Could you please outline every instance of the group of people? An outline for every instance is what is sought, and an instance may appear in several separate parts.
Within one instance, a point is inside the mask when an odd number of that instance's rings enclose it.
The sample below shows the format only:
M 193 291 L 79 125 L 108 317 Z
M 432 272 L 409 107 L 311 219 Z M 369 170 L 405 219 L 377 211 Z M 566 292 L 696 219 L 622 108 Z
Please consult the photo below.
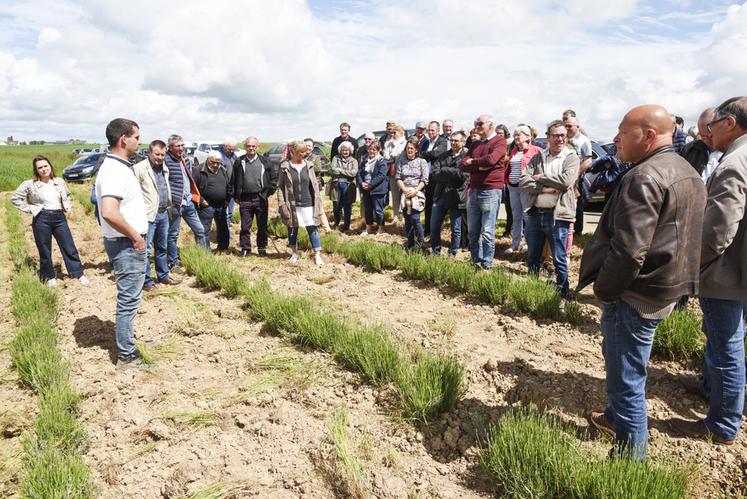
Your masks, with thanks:
M 235 155 L 235 141 L 226 141 L 221 151 L 212 151 L 205 162 L 191 167 L 183 155 L 184 141 L 177 135 L 149 143 L 148 158 L 132 166 L 128 160 L 139 148 L 139 126 L 132 120 L 116 118 L 105 129 L 110 148 L 95 180 L 99 221 L 117 285 L 116 334 L 119 367 L 137 366 L 143 362 L 134 344 L 133 321 L 143 292 L 155 286 L 148 261 L 149 248 L 153 248 L 157 282 L 174 284 L 170 273 L 181 271 L 176 243 L 182 217 L 192 229 L 197 243 L 208 249 L 211 226 L 215 220 L 219 251 L 229 248 L 231 203 L 238 205 L 241 219 L 240 245 L 243 256 L 252 252 L 251 223 L 257 222 L 257 254 L 266 255 L 268 198 L 276 193 L 280 218 L 288 228 L 289 260 L 296 262 L 298 230 L 307 229 L 316 264 L 323 265 L 318 227 L 324 226 L 323 191 L 333 199 L 333 225 L 349 230 L 353 203 L 360 192 L 367 233 L 378 233 L 384 224 L 384 206 L 391 201 L 395 220 L 403 219 L 408 248 L 424 250 L 427 231 L 433 254 L 441 253 L 441 226 L 447 213 L 451 220 L 450 256 L 457 252 L 467 231 L 472 262 L 482 270 L 493 266 L 496 218 L 505 187 L 510 201 L 513 222 L 509 252 L 520 251 L 522 237 L 526 238 L 528 272 L 538 274 L 546 241 L 550 247 L 560 296 L 569 296 L 568 252 L 583 196 L 579 180 L 591 161 L 591 148 L 572 110 L 546 127 L 547 148 L 534 146 L 537 132 L 525 123 L 515 126 L 512 136 L 488 114 L 478 116 L 471 131 L 454 131 L 452 122 L 418 123 L 414 137 L 405 138 L 404 128 L 391 121 L 381 141 L 368 132 L 361 147 L 349 136 L 350 126 L 344 122 L 332 145 L 331 180 L 323 190 L 310 139 L 289 142 L 286 159 L 275 169 L 258 152 L 259 141 L 251 136 L 244 141 L 245 155 Z M 614 455 L 645 459 L 647 442 L 645 386 L 654 330 L 684 297 L 699 296 L 707 345 L 702 375 L 696 389 L 710 404 L 705 420 L 671 422 L 676 431 L 724 445 L 733 444 L 741 424 L 745 393 L 744 317 L 747 294 L 747 224 L 743 217 L 747 203 L 747 97 L 736 97 L 703 112 L 698 120 L 699 138 L 687 143 L 664 107 L 653 105 L 635 107 L 624 116 L 614 140 L 617 161 L 627 166 L 618 170 L 594 235 L 584 248 L 577 291 L 592 284 L 595 296 L 604 303 L 601 323 L 608 401 L 607 409 L 589 414 L 592 425 L 615 437 Z M 64 214 L 70 207 L 70 195 L 46 157 L 33 158 L 34 179 L 23 183 L 12 197 L 17 208 L 32 213 L 42 278 L 55 285 L 50 255 L 52 235 L 58 240 L 70 276 L 87 283 Z

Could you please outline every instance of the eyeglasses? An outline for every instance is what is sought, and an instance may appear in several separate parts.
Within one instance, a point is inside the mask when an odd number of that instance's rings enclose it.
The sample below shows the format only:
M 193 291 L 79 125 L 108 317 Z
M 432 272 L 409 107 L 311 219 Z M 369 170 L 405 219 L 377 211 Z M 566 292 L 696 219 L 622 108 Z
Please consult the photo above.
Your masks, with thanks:
M 480 127 L 484 125 L 484 122 L 480 121 L 475 121 L 474 124 L 475 127 Z
M 708 132 L 711 133 L 712 131 L 712 125 L 713 125 L 722 121 L 723 121 L 731 116 L 727 115 L 723 117 L 716 120 L 714 120 L 707 124 L 705 126 Z
M 558 140 L 563 140 L 566 138 L 566 134 L 549 134 L 549 136 L 551 139 Z

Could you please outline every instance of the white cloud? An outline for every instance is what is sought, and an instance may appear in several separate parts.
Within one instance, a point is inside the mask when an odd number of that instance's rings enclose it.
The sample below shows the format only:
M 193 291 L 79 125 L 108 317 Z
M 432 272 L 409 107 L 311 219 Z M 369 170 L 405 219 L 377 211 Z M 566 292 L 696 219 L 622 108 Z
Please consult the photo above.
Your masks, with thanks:
M 263 1 L 129 0 L 124 10 L 120 1 L 24 0 L 9 7 L 0 22 L 0 136 L 13 135 L 30 139 L 81 136 L 102 141 L 105 124 L 114 116 L 126 116 L 140 122 L 144 141 L 176 132 L 192 140 L 254 135 L 269 141 L 309 135 L 327 139 L 335 135 L 339 121 L 351 121 L 354 134 L 383 127 L 384 122 L 392 118 L 411 128 L 417 120 L 453 118 L 459 126 L 469 124 L 476 115 L 487 111 L 511 127 L 520 121 L 542 126 L 569 106 L 578 111 L 591 135 L 609 140 L 626 109 L 643 102 L 658 102 L 693 122 L 702 108 L 740 92 L 747 70 L 745 59 L 733 56 L 746 48 L 747 6 L 733 6 L 699 37 L 672 37 L 670 22 L 704 23 L 715 18 L 714 10 L 677 12 L 675 2 L 665 14 L 633 0 L 620 0 L 601 9 L 593 0 L 518 0 L 459 2 L 448 0 L 397 2 L 390 0 L 335 4 L 318 17 L 303 0 Z

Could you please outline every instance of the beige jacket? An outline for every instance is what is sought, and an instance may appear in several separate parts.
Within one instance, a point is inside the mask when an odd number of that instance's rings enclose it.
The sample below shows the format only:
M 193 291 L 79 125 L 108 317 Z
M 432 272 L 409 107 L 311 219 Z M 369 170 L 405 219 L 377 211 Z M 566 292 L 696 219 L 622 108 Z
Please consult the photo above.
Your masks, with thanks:
M 744 235 L 747 230 L 747 221 L 745 214 L 747 207 L 747 135 L 743 135 L 733 143 L 723 156 L 718 166 L 709 179 L 707 185 L 707 199 L 703 224 L 703 235 L 700 261 L 701 269 L 700 274 L 699 295 L 703 297 L 739 301 L 747 301 L 747 240 Z
M 43 209 L 44 201 L 39 191 L 42 186 L 42 182 L 37 180 L 28 180 L 21 183 L 11 197 L 11 201 L 14 206 L 21 211 L 32 214 L 35 218 Z M 54 177 L 52 181 L 60 196 L 62 207 L 65 212 L 70 212 L 72 205 L 70 193 L 63 179 L 59 177 Z
M 280 164 L 277 193 L 279 214 L 284 225 L 288 227 L 298 227 L 298 222 L 297 218 L 292 176 L 289 170 L 290 166 L 290 162 L 287 159 Z M 321 196 L 315 172 L 311 162 L 304 160 L 307 168 L 310 182 L 312 186 L 314 200 L 313 213 L 315 224 L 320 225 L 323 211 Z
M 566 154 L 562 166 L 561 174 L 554 175 L 545 172 L 545 165 L 548 160 L 549 153 L 547 149 L 533 156 L 520 178 L 519 185 L 521 190 L 529 194 L 526 211 L 533 207 L 538 196 L 544 187 L 556 189 L 561 191 L 554 211 L 554 219 L 569 222 L 574 222 L 576 217 L 576 196 L 573 188 L 578 175 L 580 160 L 574 150 L 567 148 L 562 152 Z M 532 178 L 536 174 L 540 174 L 540 178 L 537 182 Z
M 140 184 L 144 199 L 147 217 L 149 222 L 154 222 L 158 209 L 160 200 L 155 177 L 152 168 L 148 159 L 146 159 L 138 163 L 133 166 L 134 173 Z M 166 186 L 168 194 L 168 205 L 170 209 L 172 204 L 171 199 L 171 195 L 169 183 L 169 168 L 164 164 L 163 169 L 166 182 Z

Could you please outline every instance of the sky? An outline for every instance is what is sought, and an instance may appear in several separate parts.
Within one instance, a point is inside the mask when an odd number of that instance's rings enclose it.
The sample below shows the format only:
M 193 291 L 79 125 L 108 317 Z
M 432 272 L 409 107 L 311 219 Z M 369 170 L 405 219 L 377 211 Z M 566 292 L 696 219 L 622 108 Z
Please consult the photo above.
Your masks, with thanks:
M 118 116 L 138 121 L 143 143 L 178 132 L 189 143 L 255 136 L 265 142 L 307 137 L 331 141 L 343 120 L 352 124 L 352 136 L 380 129 L 391 119 L 411 129 L 417 121 L 453 119 L 458 128 L 469 125 L 484 112 L 513 129 L 517 123 L 534 124 L 540 131 L 567 108 L 573 108 L 592 139 L 611 141 L 624 112 L 639 104 L 656 103 L 685 118 L 687 126 L 694 125 L 701 110 L 746 92 L 747 56 L 747 2 L 671 0 L 648 1 L 618 0 L 604 6 L 595 0 L 416 0 L 402 1 L 282 0 L 159 0 L 0 0 L 0 140 L 10 135 L 19 140 L 80 138 L 102 143 L 107 122 Z

